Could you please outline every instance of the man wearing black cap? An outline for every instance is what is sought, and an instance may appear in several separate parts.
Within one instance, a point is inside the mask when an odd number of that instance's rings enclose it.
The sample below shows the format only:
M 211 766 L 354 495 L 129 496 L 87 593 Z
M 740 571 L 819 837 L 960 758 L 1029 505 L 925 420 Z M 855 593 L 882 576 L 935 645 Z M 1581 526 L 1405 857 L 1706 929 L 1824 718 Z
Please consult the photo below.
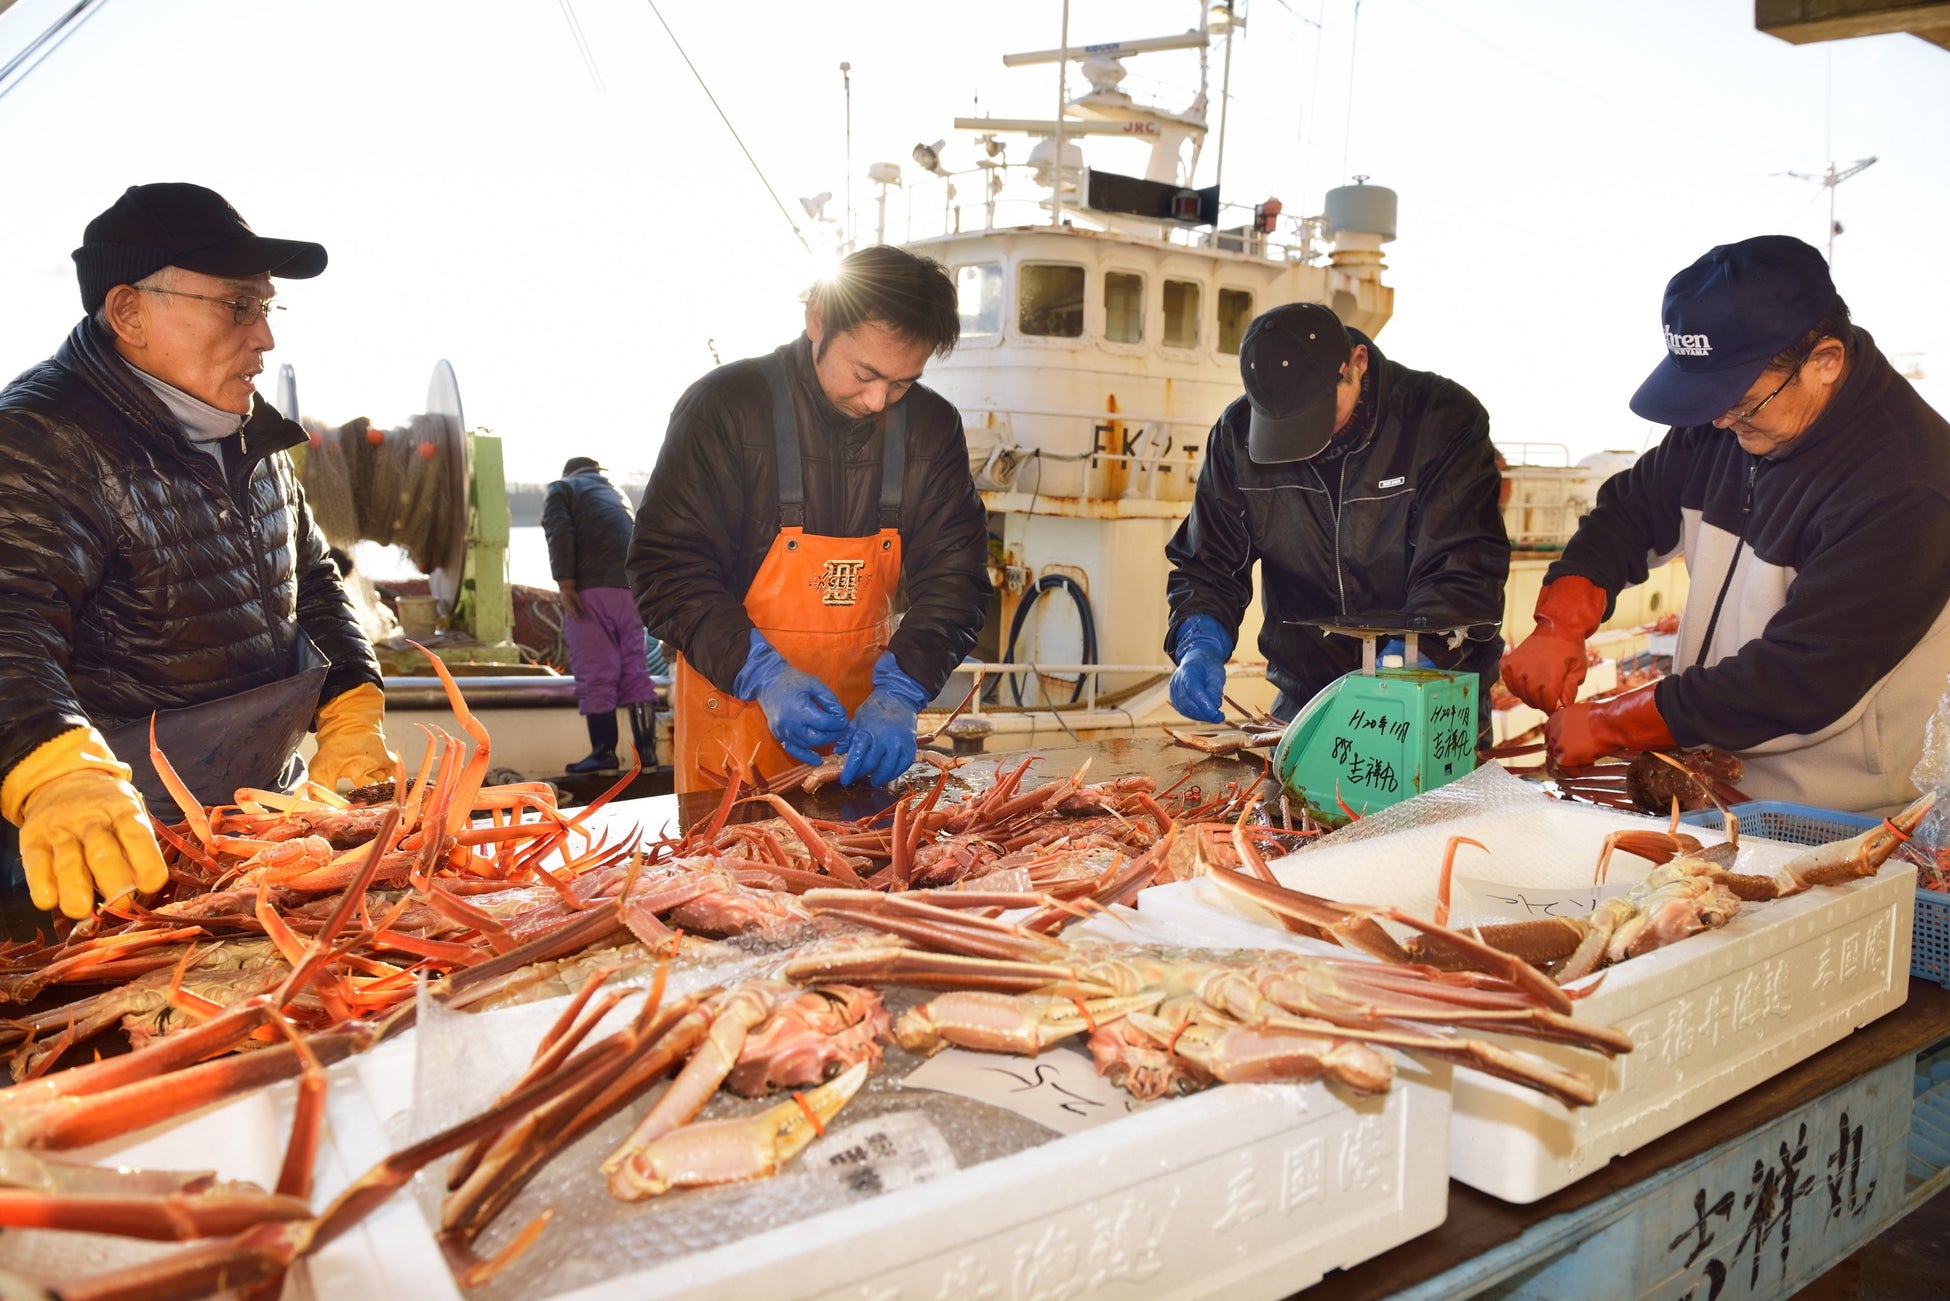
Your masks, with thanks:
M 0 804 L 36 906 L 85 918 L 97 895 L 110 902 L 160 888 L 167 879 L 145 808 L 173 821 L 173 806 L 148 758 L 149 731 L 203 804 L 229 802 L 236 787 L 294 784 L 296 744 L 316 724 L 313 781 L 364 783 L 390 774 L 377 666 L 306 506 L 285 450 L 306 441 L 303 431 L 254 394 L 253 381 L 272 345 L 273 277 L 315 277 L 327 264 L 321 245 L 258 237 L 217 193 L 189 184 L 135 186 L 90 223 L 74 256 L 86 316 L 51 358 L 0 391 L 0 702 Z
M 548 485 L 541 520 L 548 546 L 552 573 L 562 597 L 564 615 L 563 634 L 575 680 L 577 702 L 591 740 L 591 754 L 567 766 L 566 772 L 579 774 L 616 770 L 618 729 L 615 711 L 619 705 L 629 708 L 638 758 L 647 766 L 655 764 L 654 690 L 646 665 L 646 629 L 635 607 L 625 568 L 635 520 L 625 495 L 608 480 L 597 460 L 579 455 L 565 462 L 562 478 Z
M 1858 812 L 1891 811 L 1915 796 L 1911 775 L 1950 665 L 1950 427 L 1888 363 L 1866 331 L 1853 325 L 1819 252 L 1791 236 L 1763 236 L 1715 248 L 1669 281 L 1662 306 L 1666 356 L 1630 400 L 1635 414 L 1673 426 L 1659 447 L 1607 482 L 1539 594 L 1536 631 L 1505 658 L 1503 677 L 1519 698 L 1553 713 L 1546 732 L 1557 763 L 1574 766 L 1614 752 L 1712 745 L 1742 757 L 1741 789 L 1752 796 Z M 1607 701 L 1573 703 L 1584 675 L 1584 639 L 1599 626 L 1615 595 L 1677 552 L 1685 555 L 1691 578 L 1672 675 Z
M 1259 644 L 1279 694 L 1273 712 L 1289 719 L 1322 687 L 1361 666 L 1360 643 L 1298 625 L 1294 620 L 1383 610 L 1462 620 L 1495 621 L 1500 615 L 1511 553 L 1498 506 L 1499 478 L 1483 406 L 1455 382 L 1388 361 L 1366 335 L 1347 328 L 1322 304 L 1299 303 L 1275 307 L 1252 322 L 1241 345 L 1241 368 L 1247 395 L 1229 406 L 1211 432 L 1192 510 L 1167 547 L 1171 614 L 1165 646 L 1178 665 L 1171 682 L 1172 705 L 1189 718 L 1220 722 L 1225 669 L 1252 592 L 1252 565 L 1260 561 L 1265 616 Z M 1454 647 L 1422 643 L 1430 665 L 1484 674 L 1478 727 L 1483 727 L 1500 644 L 1495 638 Z

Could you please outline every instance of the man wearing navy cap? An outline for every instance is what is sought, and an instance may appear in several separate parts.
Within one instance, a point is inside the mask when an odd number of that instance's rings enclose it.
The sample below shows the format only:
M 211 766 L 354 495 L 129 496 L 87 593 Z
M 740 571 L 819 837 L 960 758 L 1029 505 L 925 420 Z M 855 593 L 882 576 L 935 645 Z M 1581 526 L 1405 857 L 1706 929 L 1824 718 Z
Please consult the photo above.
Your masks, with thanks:
M 1273 713 L 1289 719 L 1324 686 L 1361 666 L 1360 643 L 1301 626 L 1295 620 L 1382 610 L 1492 622 L 1500 617 L 1511 552 L 1498 505 L 1500 481 L 1483 406 L 1458 383 L 1389 361 L 1363 333 L 1345 327 L 1325 305 L 1302 303 L 1274 307 L 1249 325 L 1239 354 L 1246 395 L 1229 406 L 1211 432 L 1191 511 L 1167 547 L 1171 615 L 1164 647 L 1178 665 L 1170 686 L 1173 707 L 1192 719 L 1221 722 L 1225 668 L 1253 590 L 1253 565 L 1260 562 L 1265 616 L 1258 644 L 1279 693 Z M 1501 643 L 1495 639 L 1451 647 L 1422 642 L 1429 665 L 1481 673 L 1479 728 L 1484 726 Z
M 363 784 L 394 772 L 383 734 L 379 670 L 285 454 L 306 435 L 255 394 L 254 382 L 272 345 L 273 277 L 313 278 L 327 266 L 320 244 L 259 237 L 220 195 L 194 184 L 136 185 L 89 223 L 74 257 L 85 315 L 52 357 L 0 391 L 0 706 L 0 878 L 11 873 L 14 844 L 35 906 L 86 918 L 97 896 L 119 908 L 168 882 L 149 816 L 174 821 L 175 807 L 147 756 L 152 717 L 158 745 L 203 804 L 228 803 L 239 786 L 292 788 L 304 770 L 293 755 L 306 730 L 318 733 L 312 780 Z
M 1715 248 L 1669 281 L 1662 308 L 1666 356 L 1630 401 L 1635 414 L 1673 426 L 1660 445 L 1605 485 L 1539 594 L 1535 632 L 1504 659 L 1503 677 L 1518 698 L 1552 713 L 1546 735 L 1556 763 L 1577 766 L 1609 753 L 1713 745 L 1742 757 L 1742 789 L 1751 796 L 1859 812 L 1888 812 L 1915 797 L 1911 774 L 1950 665 L 1950 426 L 1918 396 L 1850 317 L 1817 250 L 1789 236 L 1763 236 Z M 1676 553 L 1684 554 L 1692 578 L 1672 674 L 1648 686 L 1596 703 L 1574 700 L 1585 673 L 1584 639 L 1601 624 L 1615 595 Z

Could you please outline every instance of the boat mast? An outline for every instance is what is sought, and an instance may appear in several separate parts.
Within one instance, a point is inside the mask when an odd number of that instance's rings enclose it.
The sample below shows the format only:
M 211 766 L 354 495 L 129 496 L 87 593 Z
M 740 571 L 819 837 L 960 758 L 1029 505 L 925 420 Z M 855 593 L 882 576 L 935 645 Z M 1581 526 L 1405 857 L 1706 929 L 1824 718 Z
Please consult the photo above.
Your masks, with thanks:
M 1054 179 L 1052 189 L 1052 225 L 1059 228 L 1062 224 L 1062 193 L 1064 150 L 1064 127 L 1066 107 L 1065 89 L 1067 77 L 1069 0 L 1063 0 L 1061 30 L 1059 45 L 1059 74 L 1057 82 L 1057 108 L 1054 121 Z

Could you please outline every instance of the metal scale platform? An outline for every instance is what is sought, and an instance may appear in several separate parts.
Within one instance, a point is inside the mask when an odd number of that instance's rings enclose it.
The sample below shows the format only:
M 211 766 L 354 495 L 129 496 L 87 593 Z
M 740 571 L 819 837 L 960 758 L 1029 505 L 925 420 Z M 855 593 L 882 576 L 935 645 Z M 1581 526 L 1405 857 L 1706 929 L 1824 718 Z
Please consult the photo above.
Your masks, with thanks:
M 1330 634 L 1361 639 L 1362 667 L 1325 687 L 1290 722 L 1274 753 L 1273 771 L 1288 792 L 1306 805 L 1318 820 L 1334 825 L 1389 806 L 1470 773 L 1476 767 L 1477 673 L 1418 667 L 1420 639 L 1439 636 L 1452 646 L 1494 635 L 1498 623 L 1387 612 L 1370 612 L 1299 622 Z M 1377 646 L 1395 637 L 1403 641 L 1403 667 L 1382 667 Z

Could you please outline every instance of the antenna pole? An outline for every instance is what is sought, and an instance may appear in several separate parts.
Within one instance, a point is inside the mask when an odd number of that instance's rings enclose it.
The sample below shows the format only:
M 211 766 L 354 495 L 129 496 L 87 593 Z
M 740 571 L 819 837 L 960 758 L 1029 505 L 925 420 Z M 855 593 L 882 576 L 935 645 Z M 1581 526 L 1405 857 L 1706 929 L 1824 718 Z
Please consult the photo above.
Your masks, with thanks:
M 1233 12 L 1233 0 L 1225 0 L 1226 26 L 1226 43 L 1222 74 L 1220 123 L 1215 162 L 1214 185 L 1220 186 L 1222 181 L 1229 103 L 1229 87 L 1234 35 Z
M 1825 169 L 1824 183 L 1828 191 L 1829 201 L 1829 215 L 1825 259 L 1832 269 L 1834 259 L 1833 250 L 1836 227 L 1836 204 L 1838 184 L 1836 170 L 1831 154 Z
M 854 209 L 852 193 L 850 104 L 850 62 L 842 61 L 839 66 L 843 81 L 845 110 L 844 127 L 845 153 L 844 169 L 846 180 L 846 194 L 845 198 L 847 218 L 845 232 L 846 248 L 851 252 L 854 242 Z
M 1794 178 L 1817 182 L 1827 189 L 1829 197 L 1829 217 L 1825 256 L 1832 270 L 1834 257 L 1833 252 L 1835 236 L 1840 231 L 1836 218 L 1836 190 L 1840 183 L 1853 177 L 1878 161 L 1878 156 L 1869 156 L 1839 169 L 1831 158 L 1820 175 L 1789 171 L 1785 174 Z
M 1059 68 L 1054 140 L 1055 168 L 1053 180 L 1052 225 L 1058 227 L 1062 224 L 1062 199 L 1064 140 L 1065 89 L 1067 73 L 1069 0 L 1064 0 L 1062 9 Z

